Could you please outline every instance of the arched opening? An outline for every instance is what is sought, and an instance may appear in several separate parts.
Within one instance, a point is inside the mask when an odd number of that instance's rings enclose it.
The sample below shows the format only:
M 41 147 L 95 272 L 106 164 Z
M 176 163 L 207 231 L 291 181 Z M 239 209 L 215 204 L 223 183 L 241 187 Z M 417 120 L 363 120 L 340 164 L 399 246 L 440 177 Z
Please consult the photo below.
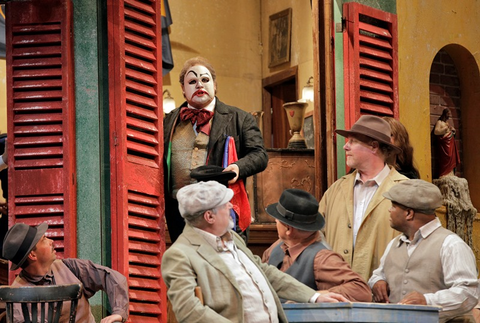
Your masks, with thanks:
M 430 78 L 430 84 L 431 128 L 436 121 L 444 105 L 451 108 L 454 125 L 457 129 L 456 139 L 460 152 L 461 164 L 457 171 L 457 176 L 466 178 L 468 182 L 471 200 L 475 208 L 480 209 L 480 184 L 478 180 L 480 173 L 480 168 L 476 166 L 480 153 L 479 147 L 480 139 L 477 132 L 478 126 L 477 122 L 480 118 L 480 109 L 478 103 L 480 99 L 480 77 L 479 68 L 473 56 L 465 47 L 455 44 L 450 44 L 441 49 L 432 63 Z M 443 67 L 443 73 L 438 73 L 439 67 Z
M 438 178 L 440 174 L 440 161 L 436 153 L 441 149 L 439 146 L 439 136 L 435 134 L 434 129 L 437 121 L 445 110 L 450 112 L 452 117 L 447 122 L 454 130 L 454 138 L 460 160 L 462 162 L 462 148 L 463 144 L 462 139 L 460 98 L 461 96 L 460 82 L 454 62 L 448 53 L 443 49 L 438 52 L 433 61 L 430 73 L 430 128 L 432 136 L 431 140 L 432 172 L 433 178 Z M 463 166 L 461 162 L 455 169 L 455 175 L 459 177 L 463 177 Z

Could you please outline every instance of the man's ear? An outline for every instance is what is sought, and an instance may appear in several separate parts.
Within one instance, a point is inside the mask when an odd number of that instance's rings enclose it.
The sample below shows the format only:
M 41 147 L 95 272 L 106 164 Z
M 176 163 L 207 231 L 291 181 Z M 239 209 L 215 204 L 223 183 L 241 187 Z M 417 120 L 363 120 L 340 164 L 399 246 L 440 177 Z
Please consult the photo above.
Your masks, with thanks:
M 287 235 L 291 235 L 293 233 L 292 229 L 294 228 L 288 225 L 284 224 L 285 228 L 286 228 L 285 233 Z
M 35 251 L 32 250 L 32 252 L 31 250 L 27 258 L 32 261 L 36 261 L 37 259 L 37 257 Z
M 409 208 L 406 210 L 407 214 L 406 219 L 409 220 L 413 220 L 414 218 L 415 211 L 412 209 Z
M 214 213 L 210 210 L 206 211 L 205 210 L 203 217 L 204 215 L 204 220 L 209 224 L 213 224 L 215 221 Z
M 379 146 L 379 142 L 377 141 L 372 141 L 370 144 L 371 148 L 372 146 L 372 151 L 376 152 L 377 150 L 378 152 Z
M 185 89 L 183 84 L 181 84 L 182 93 L 184 98 L 186 99 L 185 93 Z

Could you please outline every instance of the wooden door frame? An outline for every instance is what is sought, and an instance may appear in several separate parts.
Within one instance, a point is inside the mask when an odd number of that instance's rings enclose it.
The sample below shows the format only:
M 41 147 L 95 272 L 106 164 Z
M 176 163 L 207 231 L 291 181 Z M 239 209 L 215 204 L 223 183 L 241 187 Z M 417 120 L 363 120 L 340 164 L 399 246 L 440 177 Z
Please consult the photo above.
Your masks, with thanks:
M 295 66 L 265 78 L 262 81 L 262 93 L 263 119 L 263 133 L 264 143 L 266 147 L 271 147 L 272 145 L 271 135 L 272 131 L 271 123 L 272 119 L 271 114 L 272 107 L 271 102 L 271 94 L 268 89 L 274 86 L 291 79 L 295 79 L 295 83 L 298 84 L 298 68 L 299 67 Z
M 333 23 L 333 5 L 332 0 L 318 0 L 312 2 L 313 29 L 314 69 L 313 73 L 314 83 L 314 108 L 313 112 L 315 145 L 314 143 L 315 157 L 315 197 L 320 200 L 327 188 L 336 180 L 336 150 L 335 135 L 334 131 L 336 122 L 335 119 L 336 112 L 335 103 L 335 84 L 334 55 L 333 48 L 334 44 Z

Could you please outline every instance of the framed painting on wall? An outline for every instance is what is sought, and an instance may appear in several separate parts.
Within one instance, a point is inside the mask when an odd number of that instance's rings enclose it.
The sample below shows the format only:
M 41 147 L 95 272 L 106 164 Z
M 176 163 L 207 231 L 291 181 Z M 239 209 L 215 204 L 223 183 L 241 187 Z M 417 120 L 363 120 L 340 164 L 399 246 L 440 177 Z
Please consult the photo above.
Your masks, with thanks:
M 288 8 L 269 17 L 270 20 L 269 25 L 269 67 L 273 67 L 290 61 L 291 33 L 292 9 Z

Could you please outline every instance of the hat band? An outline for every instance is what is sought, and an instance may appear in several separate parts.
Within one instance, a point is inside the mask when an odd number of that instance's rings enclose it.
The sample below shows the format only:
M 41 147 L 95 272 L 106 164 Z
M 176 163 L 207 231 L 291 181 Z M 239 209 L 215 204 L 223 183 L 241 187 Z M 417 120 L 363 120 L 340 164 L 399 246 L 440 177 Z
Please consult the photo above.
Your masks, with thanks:
M 390 142 L 390 137 L 383 133 L 375 130 L 371 128 L 366 127 L 362 125 L 356 125 L 352 126 L 350 132 L 356 132 L 367 136 L 373 139 L 377 139 L 386 142 Z
M 316 219 L 316 214 L 309 215 L 297 214 L 286 209 L 279 203 L 277 203 L 276 210 L 287 220 L 292 221 L 294 222 L 308 224 L 315 223 Z
M 27 233 L 21 245 L 14 256 L 12 257 L 11 262 L 18 265 L 25 255 L 26 251 L 27 253 L 36 235 L 37 229 L 30 226 L 29 227 Z

